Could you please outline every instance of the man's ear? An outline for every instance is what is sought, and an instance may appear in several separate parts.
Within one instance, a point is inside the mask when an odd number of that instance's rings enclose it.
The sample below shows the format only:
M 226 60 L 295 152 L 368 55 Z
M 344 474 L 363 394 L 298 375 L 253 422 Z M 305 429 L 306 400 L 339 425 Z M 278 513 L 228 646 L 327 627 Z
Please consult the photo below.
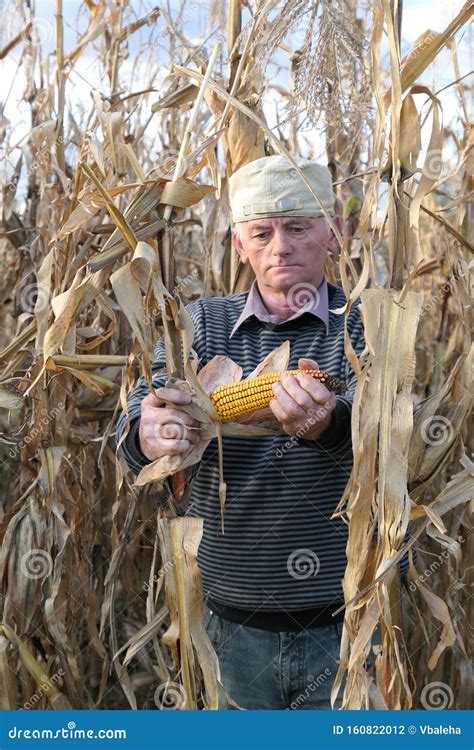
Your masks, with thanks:
M 339 243 L 331 227 L 328 227 L 330 232 L 330 238 L 328 246 L 328 250 L 333 253 L 338 253 L 339 249 Z M 341 216 L 334 216 L 333 221 L 342 237 L 343 234 L 343 222 Z
M 241 240 L 240 233 L 232 229 L 232 236 L 233 242 L 242 263 L 244 264 L 248 263 L 248 255 L 245 250 Z

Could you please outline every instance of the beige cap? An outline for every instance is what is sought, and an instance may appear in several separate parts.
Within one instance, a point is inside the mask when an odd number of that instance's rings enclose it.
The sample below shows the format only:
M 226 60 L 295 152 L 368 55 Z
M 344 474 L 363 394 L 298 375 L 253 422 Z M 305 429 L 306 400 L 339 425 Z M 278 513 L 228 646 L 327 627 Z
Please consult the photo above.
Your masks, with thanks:
M 233 223 L 244 222 L 266 217 L 285 216 L 305 216 L 318 217 L 324 215 L 319 204 L 297 171 L 287 157 L 282 155 L 274 155 L 255 160 L 246 164 L 235 172 L 229 179 L 229 195 Z M 320 201 L 330 215 L 334 216 L 335 196 L 333 192 L 331 174 L 328 168 L 312 161 L 295 157 L 295 162 L 302 171 Z

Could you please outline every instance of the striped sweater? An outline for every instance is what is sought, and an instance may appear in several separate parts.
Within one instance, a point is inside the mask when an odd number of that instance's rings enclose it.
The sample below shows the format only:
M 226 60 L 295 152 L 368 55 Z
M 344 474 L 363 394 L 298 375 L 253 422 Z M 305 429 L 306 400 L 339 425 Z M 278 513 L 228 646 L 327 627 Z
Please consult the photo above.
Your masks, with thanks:
M 241 366 L 245 378 L 267 354 L 286 340 L 290 342 L 290 368 L 296 368 L 301 357 L 315 359 L 320 367 L 349 384 L 347 393 L 337 396 L 337 405 L 331 425 L 316 442 L 286 435 L 265 437 L 224 437 L 223 442 L 224 476 L 227 486 L 223 535 L 221 531 L 217 440 L 212 440 L 204 453 L 193 483 L 190 502 L 185 514 L 204 518 L 203 535 L 198 552 L 198 563 L 202 574 L 204 591 L 210 600 L 229 607 L 266 612 L 299 610 L 322 607 L 343 601 L 342 581 L 346 565 L 347 526 L 342 520 L 330 519 L 349 478 L 353 462 L 350 424 L 351 406 L 356 383 L 354 373 L 344 353 L 344 316 L 330 311 L 344 305 L 346 300 L 342 288 L 328 283 L 329 330 L 321 319 L 307 313 L 294 320 L 273 324 L 264 323 L 253 316 L 244 321 L 230 339 L 230 334 L 244 307 L 248 292 L 221 298 L 203 298 L 186 306 L 196 328 L 193 346 L 199 357 L 201 367 L 216 355 L 228 355 Z M 142 377 L 127 399 L 131 429 L 120 449 L 129 467 L 136 474 L 149 462 L 139 449 L 138 432 L 141 400 L 148 394 L 148 387 Z M 348 316 L 348 332 L 356 352 L 360 354 L 365 345 L 358 305 L 353 305 Z M 154 386 L 162 386 L 166 379 L 164 346 L 161 340 L 157 343 L 152 369 Z M 122 437 L 127 417 L 122 412 L 117 425 L 117 441 Z

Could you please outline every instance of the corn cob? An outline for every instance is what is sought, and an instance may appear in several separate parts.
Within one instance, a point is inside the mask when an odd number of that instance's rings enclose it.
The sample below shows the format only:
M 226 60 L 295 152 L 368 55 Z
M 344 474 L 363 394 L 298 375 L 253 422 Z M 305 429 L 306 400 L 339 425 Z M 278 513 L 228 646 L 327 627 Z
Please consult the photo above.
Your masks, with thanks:
M 209 396 L 222 421 L 226 422 L 238 419 L 251 414 L 263 408 L 268 406 L 273 396 L 272 385 L 280 380 L 283 371 L 278 371 L 221 386 L 215 389 Z M 346 389 L 345 383 L 321 370 L 306 370 L 294 369 L 285 371 L 291 375 L 295 376 L 299 373 L 309 374 L 322 383 L 330 390 L 336 393 L 343 393 Z

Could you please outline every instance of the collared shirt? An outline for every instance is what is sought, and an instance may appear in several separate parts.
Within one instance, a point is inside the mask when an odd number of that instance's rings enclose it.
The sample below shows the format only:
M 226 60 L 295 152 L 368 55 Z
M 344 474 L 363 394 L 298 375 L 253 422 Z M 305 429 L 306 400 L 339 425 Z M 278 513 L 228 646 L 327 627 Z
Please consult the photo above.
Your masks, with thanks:
M 243 322 L 253 315 L 262 322 L 278 325 L 296 319 L 307 312 L 319 318 L 324 322 L 327 334 L 329 330 L 329 313 L 327 280 L 325 279 L 315 291 L 312 286 L 304 282 L 295 285 L 288 293 L 292 298 L 295 312 L 291 317 L 284 320 L 269 312 L 264 303 L 256 279 L 252 284 L 243 310 L 231 332 L 229 338 L 233 336 Z

